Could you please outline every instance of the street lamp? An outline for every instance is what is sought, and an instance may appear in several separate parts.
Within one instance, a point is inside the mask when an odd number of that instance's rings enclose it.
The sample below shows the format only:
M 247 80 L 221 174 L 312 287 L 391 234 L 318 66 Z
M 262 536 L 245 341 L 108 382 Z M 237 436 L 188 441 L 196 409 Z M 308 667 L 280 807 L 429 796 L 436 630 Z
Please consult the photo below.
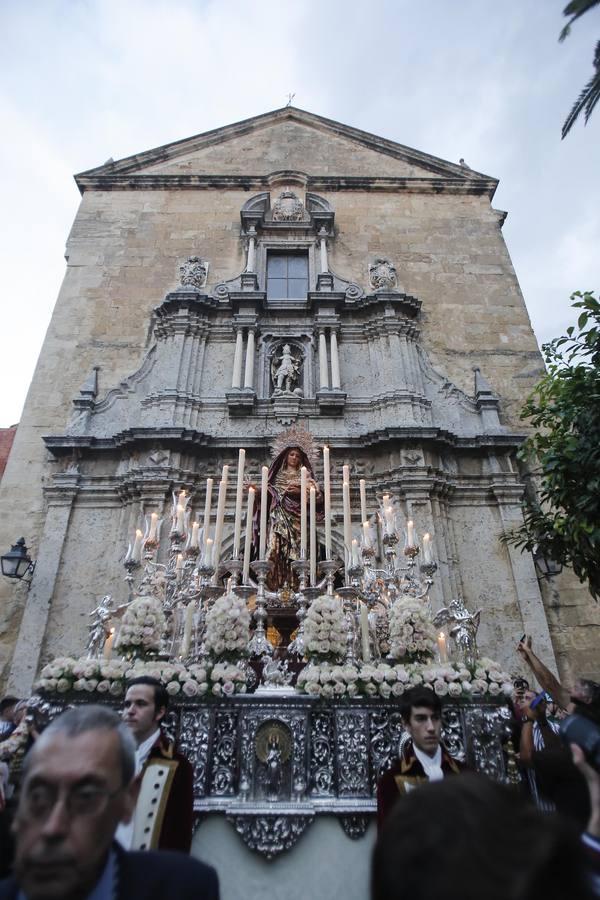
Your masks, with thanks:
M 558 575 L 562 572 L 563 566 L 559 563 L 544 554 L 538 545 L 533 549 L 532 553 L 535 566 L 539 573 L 539 578 L 550 578 Z
M 35 562 L 31 560 L 25 543 L 25 539 L 22 537 L 12 546 L 10 551 L 0 557 L 0 563 L 2 574 L 7 577 L 13 579 L 21 580 L 28 574 L 33 574 L 35 567 Z

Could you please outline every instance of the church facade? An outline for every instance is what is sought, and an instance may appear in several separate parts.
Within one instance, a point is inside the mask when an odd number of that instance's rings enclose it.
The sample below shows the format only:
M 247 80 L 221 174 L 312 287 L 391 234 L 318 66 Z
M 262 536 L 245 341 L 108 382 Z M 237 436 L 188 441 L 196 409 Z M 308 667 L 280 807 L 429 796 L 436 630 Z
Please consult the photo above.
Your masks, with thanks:
M 341 548 L 342 465 L 366 482 L 368 513 L 374 513 L 384 492 L 396 497 L 403 516 L 430 534 L 438 569 L 431 595 L 434 609 L 460 595 L 470 610 L 482 609 L 479 646 L 511 671 L 520 667 L 513 649 L 522 632 L 533 633 L 535 651 L 564 677 L 598 674 L 590 623 L 598 614 L 586 590 L 566 573 L 552 583 L 539 581 L 532 558 L 500 542 L 501 533 L 520 522 L 524 480 L 515 455 L 526 431 L 518 410 L 544 368 L 501 230 L 505 215 L 491 206 L 498 181 L 472 170 L 290 107 L 102 166 L 75 176 L 83 198 L 67 243 L 67 270 L 0 489 L 0 540 L 6 549 L 23 533 L 37 563 L 31 585 L 2 583 L 0 655 L 4 684 L 21 695 L 30 690 L 41 665 L 51 657 L 82 652 L 91 614 L 103 594 L 126 598 L 123 561 L 131 537 L 149 514 L 168 515 L 172 491 L 185 488 L 199 514 L 206 480 L 246 449 L 246 469 L 256 477 L 277 434 L 297 422 L 331 453 L 334 548 Z M 224 549 L 230 552 L 233 503 L 226 508 Z

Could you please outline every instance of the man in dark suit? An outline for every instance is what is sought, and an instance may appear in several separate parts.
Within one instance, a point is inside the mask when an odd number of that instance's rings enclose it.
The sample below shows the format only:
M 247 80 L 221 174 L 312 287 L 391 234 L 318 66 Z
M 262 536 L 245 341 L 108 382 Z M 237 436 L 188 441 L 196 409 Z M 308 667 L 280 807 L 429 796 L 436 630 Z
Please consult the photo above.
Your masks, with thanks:
M 0 882 L 0 900 L 169 900 L 219 900 L 218 880 L 215 870 L 198 861 L 178 853 L 126 852 L 113 840 L 117 824 L 130 820 L 137 800 L 139 781 L 135 775 L 135 745 L 129 730 L 111 710 L 96 706 L 84 706 L 68 710 L 50 724 L 33 747 L 26 760 L 21 794 L 14 827 L 16 838 L 15 877 Z
M 126 850 L 140 850 L 157 849 L 190 852 L 193 828 L 193 767 L 162 731 L 161 724 L 168 707 L 168 695 L 163 685 L 156 679 L 149 676 L 141 676 L 129 682 L 124 702 L 123 719 L 131 731 L 136 744 L 136 774 L 140 775 L 140 790 L 134 814 L 130 823 L 117 828 L 116 838 Z
M 431 689 L 423 687 L 414 687 L 403 696 L 400 711 L 404 727 L 410 738 L 403 747 L 401 755 L 381 777 L 377 787 L 377 802 L 378 824 L 381 826 L 400 796 L 407 793 L 421 783 L 440 780 L 449 775 L 457 774 L 464 768 L 463 764 L 450 755 L 441 743 L 441 700 Z

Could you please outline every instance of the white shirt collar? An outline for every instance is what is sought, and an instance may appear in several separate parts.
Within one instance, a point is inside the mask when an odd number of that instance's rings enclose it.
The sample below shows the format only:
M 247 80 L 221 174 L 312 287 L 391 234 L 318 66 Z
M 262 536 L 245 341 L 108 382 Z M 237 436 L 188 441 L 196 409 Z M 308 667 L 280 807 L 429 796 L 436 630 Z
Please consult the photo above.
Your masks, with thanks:
M 153 746 L 160 736 L 160 729 L 158 729 L 137 747 L 136 756 L 136 774 L 139 774 L 147 759 Z
M 430 781 L 442 780 L 444 776 L 441 766 L 442 764 L 442 754 L 441 745 L 438 745 L 435 755 L 432 757 L 424 753 L 413 744 L 413 750 L 418 760 L 423 767 L 425 774 Z

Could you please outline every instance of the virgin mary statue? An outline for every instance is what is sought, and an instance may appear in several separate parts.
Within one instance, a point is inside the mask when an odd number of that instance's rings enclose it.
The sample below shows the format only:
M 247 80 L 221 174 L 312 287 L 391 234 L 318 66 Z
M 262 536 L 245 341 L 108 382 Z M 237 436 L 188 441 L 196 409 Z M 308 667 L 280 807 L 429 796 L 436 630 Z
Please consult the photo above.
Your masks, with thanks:
M 304 429 L 294 426 L 276 437 L 272 451 L 273 457 L 268 476 L 268 507 L 267 514 L 269 526 L 267 548 L 267 558 L 272 564 L 267 580 L 267 588 L 277 590 L 287 583 L 290 588 L 297 587 L 297 578 L 292 568 L 292 563 L 300 558 L 301 470 L 304 465 L 307 470 L 307 517 L 309 506 L 310 486 L 316 487 L 317 519 L 322 520 L 323 497 L 314 477 L 314 466 L 316 461 L 317 451 L 311 434 Z

